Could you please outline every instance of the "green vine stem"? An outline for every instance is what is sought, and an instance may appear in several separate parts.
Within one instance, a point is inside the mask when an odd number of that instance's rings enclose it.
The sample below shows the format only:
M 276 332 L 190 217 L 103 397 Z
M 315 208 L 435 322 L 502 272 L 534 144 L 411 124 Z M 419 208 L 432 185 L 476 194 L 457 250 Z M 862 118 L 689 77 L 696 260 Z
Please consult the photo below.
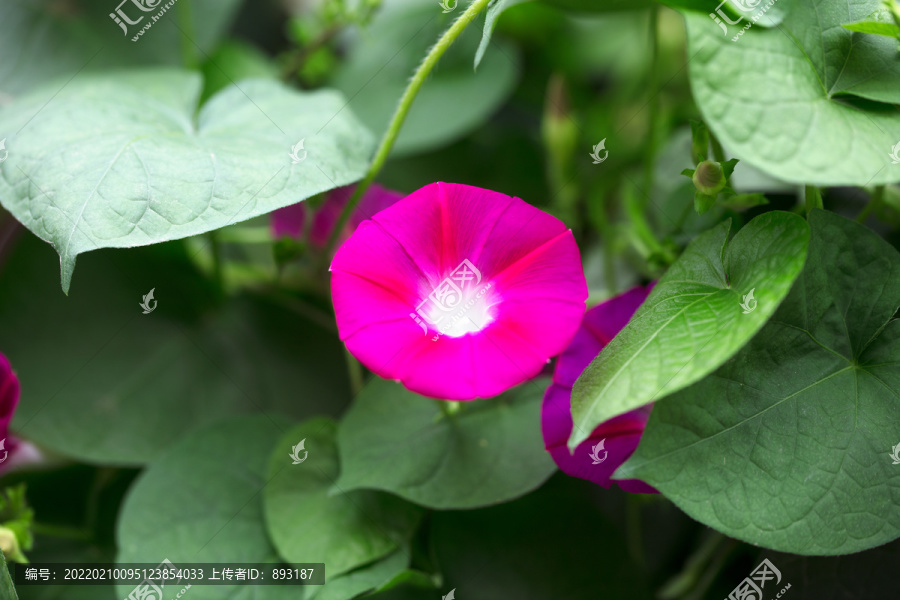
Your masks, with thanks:
M 200 63 L 194 41 L 195 37 L 195 32 L 192 11 L 190 2 L 181 2 L 177 4 L 178 18 L 182 32 L 181 45 L 182 60 L 184 68 L 193 70 L 199 68 Z
M 346 356 L 351 392 L 355 398 L 362 390 L 364 386 L 364 376 L 361 363 L 345 348 L 345 356 Z
M 657 600 L 666 600 L 687 599 L 695 596 L 695 592 L 701 587 L 705 590 L 712 581 L 708 581 L 710 574 L 714 578 L 731 549 L 736 545 L 733 541 L 717 531 L 710 530 L 705 536 L 698 548 L 689 556 L 682 571 L 667 581 L 657 593 Z
M 720 143 L 710 129 L 709 136 L 714 158 L 717 162 L 721 163 L 725 161 L 725 156 L 724 151 Z
M 655 160 L 657 152 L 658 131 L 659 127 L 660 97 L 662 91 L 659 86 L 661 65 L 659 47 L 659 20 L 660 6 L 654 2 L 650 8 L 649 37 L 651 45 L 651 57 L 649 89 L 652 94 L 649 103 L 648 137 L 649 143 L 646 147 L 644 159 L 644 187 L 646 195 L 652 195 L 653 191 Z
M 356 188 L 354 193 L 344 208 L 333 230 L 323 253 L 323 257 L 331 257 L 340 234 L 363 195 L 383 167 L 415 98 L 425 80 L 444 53 L 481 11 L 486 7 L 490 0 L 474 0 L 430 50 L 416 71 L 403 94 L 366 175 Z
M 877 186 L 871 195 L 869 201 L 864 208 L 859 214 L 856 219 L 857 222 L 864 223 L 871 213 L 882 204 L 884 198 L 885 190 L 885 186 Z

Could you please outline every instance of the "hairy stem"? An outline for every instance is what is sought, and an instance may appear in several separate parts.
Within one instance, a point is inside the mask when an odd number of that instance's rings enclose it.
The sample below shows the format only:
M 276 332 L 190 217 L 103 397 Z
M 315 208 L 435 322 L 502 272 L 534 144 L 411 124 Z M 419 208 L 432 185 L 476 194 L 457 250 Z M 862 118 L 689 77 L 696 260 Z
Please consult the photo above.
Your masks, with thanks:
M 430 50 L 410 81 L 400 100 L 395 112 L 376 152 L 367 174 L 357 186 L 353 195 L 344 208 L 333 230 L 323 253 L 324 258 L 331 256 L 340 234 L 363 195 L 374 180 L 384 165 L 394 144 L 413 102 L 425 80 L 443 54 L 482 10 L 486 7 L 490 0 L 474 0 Z

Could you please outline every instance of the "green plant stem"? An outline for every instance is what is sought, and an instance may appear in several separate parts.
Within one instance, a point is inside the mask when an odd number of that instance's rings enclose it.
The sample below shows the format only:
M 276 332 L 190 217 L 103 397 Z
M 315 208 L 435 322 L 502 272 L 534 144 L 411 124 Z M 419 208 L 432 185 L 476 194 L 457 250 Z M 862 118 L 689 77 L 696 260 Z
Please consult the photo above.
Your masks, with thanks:
M 650 83 L 649 88 L 652 95 L 648 106 L 649 110 L 648 135 L 649 142 L 646 147 L 646 153 L 644 159 L 644 188 L 648 196 L 653 194 L 654 170 L 657 140 L 657 130 L 659 122 L 659 107 L 660 103 L 659 96 L 662 91 L 658 89 L 660 77 L 659 42 L 659 18 L 660 6 L 654 2 L 650 10 L 649 34 L 651 47 Z
M 357 186 L 354 193 L 344 208 L 333 230 L 322 255 L 326 260 L 331 257 L 340 234 L 367 189 L 377 176 L 387 159 L 413 102 L 425 80 L 443 54 L 482 10 L 486 7 L 490 0 L 474 0 L 430 50 L 410 81 L 400 100 L 396 110 L 376 152 L 367 174 Z
M 684 600 L 702 600 L 707 596 L 707 592 L 716 579 L 731 553 L 737 546 L 737 542 L 731 539 L 725 538 L 709 565 L 697 582 L 693 590 L 688 594 L 684 596 Z
M 645 565 L 643 550 L 641 516 L 641 498 L 634 494 L 627 494 L 626 499 L 626 539 L 628 551 L 632 559 L 637 565 L 641 566 Z
M 192 13 L 191 2 L 187 0 L 183 0 L 177 4 L 179 25 L 182 31 L 183 36 L 181 40 L 181 49 L 183 66 L 187 69 L 195 69 L 199 68 L 199 61 L 194 41 L 195 35 Z
M 364 386 L 364 382 L 362 366 L 356 358 L 345 348 L 351 390 L 354 397 L 358 395 L 362 390 Z
M 603 250 L 604 280 L 608 290 L 609 298 L 617 295 L 619 291 L 617 278 L 615 257 L 614 253 L 616 249 L 616 232 L 609 222 L 608 218 L 604 213 L 604 225 L 601 234 L 603 237 Z
M 806 215 L 808 216 L 811 211 L 816 208 L 820 209 L 824 208 L 820 190 L 815 186 L 807 185 L 805 188 L 805 201 Z
M 97 525 L 100 512 L 100 502 L 102 493 L 116 477 L 118 472 L 116 468 L 112 467 L 99 467 L 95 474 L 88 497 L 84 521 L 86 530 L 95 531 Z
M 864 223 L 871 213 L 882 204 L 885 193 L 885 186 L 876 186 L 871 196 L 869 201 L 862 211 L 859 214 L 855 220 L 859 223 Z
M 215 230 L 209 232 L 209 237 L 211 248 L 213 264 L 213 276 L 217 289 L 220 294 L 224 294 L 224 282 L 221 252 L 221 245 L 217 231 Z
M 682 571 L 666 582 L 658 592 L 656 596 L 658 600 L 674 600 L 678 598 L 686 598 L 692 591 L 696 591 L 703 580 L 706 573 L 712 569 L 706 569 L 708 564 L 712 567 L 715 563 L 716 554 L 722 546 L 731 540 L 717 531 L 711 530 L 700 545 L 688 558 Z M 713 574 L 722 566 L 719 564 Z
M 83 541 L 88 541 L 92 539 L 92 533 L 88 530 L 71 527 L 54 525 L 35 522 L 32 525 L 32 531 L 37 535 Z
M 643 208 L 630 189 L 626 190 L 625 205 L 626 212 L 631 222 L 633 234 L 632 241 L 643 247 L 637 249 L 643 254 L 645 260 L 652 254 L 658 255 L 670 266 L 677 257 L 657 239 L 643 212 Z
M 457 401 L 439 400 L 435 400 L 444 416 L 448 418 L 452 417 L 459 412 L 462 407 L 462 403 Z
M 721 145 L 715 135 L 714 135 L 710 129 L 709 136 L 714 158 L 717 162 L 721 163 L 725 161 L 725 156 L 724 151 Z

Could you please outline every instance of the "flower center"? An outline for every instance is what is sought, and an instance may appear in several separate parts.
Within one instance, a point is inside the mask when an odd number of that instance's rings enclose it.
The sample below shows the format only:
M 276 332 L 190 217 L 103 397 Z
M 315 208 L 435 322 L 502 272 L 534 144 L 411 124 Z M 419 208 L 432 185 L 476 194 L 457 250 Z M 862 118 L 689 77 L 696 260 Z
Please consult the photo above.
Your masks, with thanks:
M 436 333 L 432 340 L 437 341 L 442 334 L 454 338 L 480 331 L 494 320 L 492 296 L 489 292 L 492 288 L 492 284 L 483 280 L 480 272 L 469 260 L 464 260 L 445 278 L 439 283 L 417 307 L 416 311 L 421 319 L 420 325 Z

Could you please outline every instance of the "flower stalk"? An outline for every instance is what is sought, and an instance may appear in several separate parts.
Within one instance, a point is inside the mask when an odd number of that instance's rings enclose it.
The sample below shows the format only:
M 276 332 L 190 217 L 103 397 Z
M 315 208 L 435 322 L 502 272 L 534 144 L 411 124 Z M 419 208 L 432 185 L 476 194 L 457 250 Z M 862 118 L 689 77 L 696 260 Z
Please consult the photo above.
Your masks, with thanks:
M 481 11 L 486 7 L 490 0 L 474 0 L 430 50 L 410 81 L 400 100 L 389 125 L 376 152 L 367 174 L 357 186 L 353 195 L 344 208 L 333 230 L 323 253 L 324 257 L 331 257 L 339 237 L 351 214 L 384 165 L 394 144 L 413 102 L 425 80 L 444 53 Z

